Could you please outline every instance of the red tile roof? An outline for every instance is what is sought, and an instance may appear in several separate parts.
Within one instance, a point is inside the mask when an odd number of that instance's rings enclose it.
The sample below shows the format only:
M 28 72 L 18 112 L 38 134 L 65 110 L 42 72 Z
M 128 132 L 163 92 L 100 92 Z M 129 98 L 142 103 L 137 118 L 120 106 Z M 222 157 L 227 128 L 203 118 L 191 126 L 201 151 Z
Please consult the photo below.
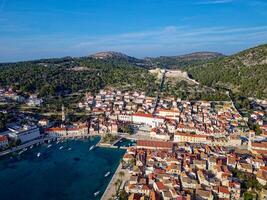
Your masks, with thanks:
M 137 140 L 137 146 L 142 147 L 148 147 L 161 148 L 172 149 L 173 147 L 173 143 L 171 142 L 158 141 L 146 140 Z
M 3 142 L 8 140 L 6 136 L 0 135 L 0 142 Z

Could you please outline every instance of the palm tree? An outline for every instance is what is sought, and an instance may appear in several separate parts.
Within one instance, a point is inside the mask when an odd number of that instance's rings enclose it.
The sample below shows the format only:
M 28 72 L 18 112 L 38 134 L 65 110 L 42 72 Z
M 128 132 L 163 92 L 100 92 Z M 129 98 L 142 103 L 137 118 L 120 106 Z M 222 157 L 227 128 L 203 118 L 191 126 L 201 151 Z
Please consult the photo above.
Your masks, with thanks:
M 120 186 L 121 180 L 119 179 L 117 179 L 114 184 L 116 189 L 116 195 L 118 195 L 118 191 Z
M 122 171 L 120 171 L 119 174 L 121 181 L 122 179 L 125 175 L 126 174 Z

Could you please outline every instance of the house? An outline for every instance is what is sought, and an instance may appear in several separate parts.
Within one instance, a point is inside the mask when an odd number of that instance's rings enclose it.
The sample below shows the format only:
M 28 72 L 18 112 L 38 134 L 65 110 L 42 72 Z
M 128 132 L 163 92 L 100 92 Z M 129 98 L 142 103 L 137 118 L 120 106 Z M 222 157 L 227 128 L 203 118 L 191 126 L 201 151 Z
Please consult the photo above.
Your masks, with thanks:
M 145 140 L 137 140 L 137 148 L 152 149 L 159 149 L 172 150 L 173 148 L 173 143 L 171 142 L 161 141 Z
M 176 134 L 175 132 L 174 138 L 174 142 L 182 142 L 199 143 L 206 143 L 207 141 L 207 136 L 205 135 L 190 134 L 190 133 L 177 132 Z
M 157 127 L 164 123 L 164 118 L 162 117 L 154 116 L 151 114 L 137 113 L 132 115 L 132 122 L 136 124 L 144 124 L 148 125 L 152 127 Z
M 0 149 L 5 149 L 8 145 L 8 140 L 7 136 L 3 135 L 0 135 Z
M 162 191 L 166 190 L 166 188 L 162 182 L 158 181 L 156 182 L 154 182 L 153 187 L 155 191 L 160 192 L 164 192 Z
M 228 188 L 228 187 L 223 186 L 219 186 L 218 190 L 218 194 L 219 198 L 231 199 L 230 198 L 230 192 Z
M 196 200 L 213 200 L 213 196 L 211 191 L 209 191 L 201 189 L 196 189 L 196 194 L 195 192 L 196 196 Z
M 256 141 L 258 142 L 254 141 L 254 142 L 249 141 L 249 150 L 250 150 L 254 153 L 258 154 L 262 154 L 267 155 L 267 141 L 258 141 L 260 142 Z
M 263 166 L 265 167 L 260 167 L 260 169 L 258 171 L 256 175 L 256 177 L 259 183 L 264 186 L 267 184 L 267 166 Z
M 41 138 L 40 131 L 40 129 L 36 126 L 26 125 L 20 126 L 22 125 L 12 124 L 8 125 L 8 127 L 9 132 L 8 135 L 11 139 L 17 140 L 20 140 L 22 144 L 23 143 L 26 143 L 33 140 Z

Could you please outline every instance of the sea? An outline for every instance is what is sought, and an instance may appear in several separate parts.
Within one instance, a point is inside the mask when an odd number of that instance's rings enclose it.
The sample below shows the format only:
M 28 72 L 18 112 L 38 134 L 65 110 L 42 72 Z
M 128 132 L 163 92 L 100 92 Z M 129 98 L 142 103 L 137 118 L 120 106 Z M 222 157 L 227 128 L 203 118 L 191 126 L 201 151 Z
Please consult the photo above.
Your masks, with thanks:
M 119 149 L 103 148 L 97 147 L 90 151 L 90 147 L 96 144 L 100 139 L 98 136 L 87 140 L 66 140 L 59 143 L 53 142 L 49 148 L 47 143 L 32 148 L 19 155 L 15 153 L 0 158 L 0 199 L 3 200 L 89 200 L 100 199 L 117 168 L 125 150 Z M 105 177 L 106 172 L 110 172 L 109 176 Z M 97 197 L 93 194 L 99 191 Z M 39 157 L 36 155 L 40 153 Z

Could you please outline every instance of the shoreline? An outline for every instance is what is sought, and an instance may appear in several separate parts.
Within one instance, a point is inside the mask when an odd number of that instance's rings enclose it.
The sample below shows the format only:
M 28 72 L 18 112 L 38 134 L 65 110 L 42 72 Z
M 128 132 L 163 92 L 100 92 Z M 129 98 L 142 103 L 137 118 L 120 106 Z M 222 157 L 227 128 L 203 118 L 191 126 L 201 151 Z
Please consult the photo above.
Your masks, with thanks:
M 120 162 L 119 164 L 109 183 L 106 188 L 100 199 L 101 200 L 108 200 L 113 196 L 111 195 L 116 195 L 116 190 L 115 183 L 117 179 L 121 179 L 121 183 L 120 188 L 123 187 L 124 187 L 125 181 L 129 179 L 129 175 L 130 175 L 126 169 L 122 169 L 122 165 Z M 119 176 L 119 172 L 122 171 L 124 172 L 124 176 L 122 178 Z M 123 157 L 125 155 L 124 153 Z
M 125 180 L 124 180 L 128 172 L 126 170 L 122 169 L 122 165 L 119 160 L 119 163 L 111 179 L 105 189 L 104 192 L 101 197 L 100 200 L 108 200 L 111 196 L 116 194 L 116 189 L 114 184 L 117 179 L 122 179 L 121 185 L 120 187 L 124 185 Z M 44 138 L 36 140 L 34 140 L 25 144 L 0 152 L 0 158 L 11 153 L 16 152 L 25 148 L 27 148 L 33 145 L 36 145 L 43 144 L 47 141 L 52 140 L 54 139 L 59 140 L 76 139 L 72 137 L 66 137 L 64 138 Z M 109 144 L 101 143 L 102 139 L 101 135 L 100 137 L 101 138 L 95 145 L 96 147 L 105 148 L 116 149 L 120 149 L 125 150 L 129 147 L 122 147 L 114 146 L 111 144 Z M 125 174 L 124 178 L 119 176 L 119 172 L 122 171 L 125 173 Z M 87 138 L 78 138 L 81 139 L 89 139 Z M 122 159 L 126 152 L 126 150 L 122 157 Z

